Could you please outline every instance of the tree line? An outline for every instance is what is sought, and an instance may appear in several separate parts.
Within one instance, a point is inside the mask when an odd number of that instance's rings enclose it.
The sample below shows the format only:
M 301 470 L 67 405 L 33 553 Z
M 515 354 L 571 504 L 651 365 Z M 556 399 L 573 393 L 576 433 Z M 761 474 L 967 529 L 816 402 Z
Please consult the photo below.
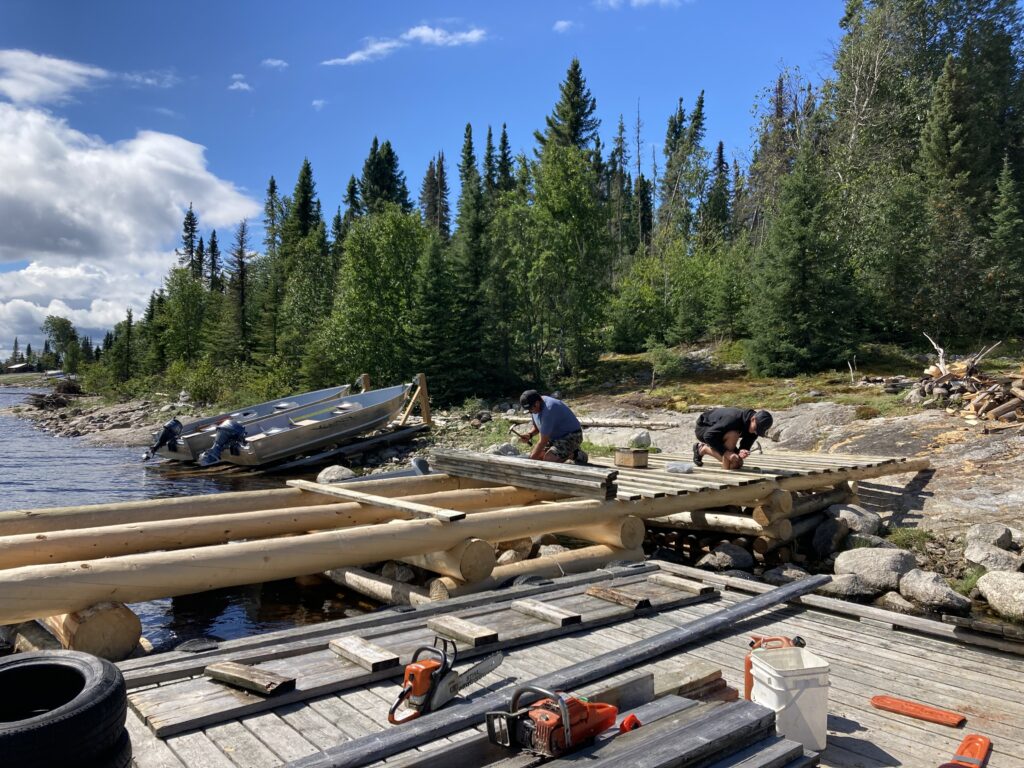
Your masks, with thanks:
M 666 121 L 660 156 L 647 163 L 642 125 L 620 116 L 608 144 L 602 142 L 596 102 L 578 60 L 573 59 L 531 151 L 514 155 L 506 127 L 481 133 L 467 124 L 455 164 L 441 151 L 430 161 L 414 201 L 393 145 L 374 139 L 360 173 L 350 177 L 341 206 L 324 214 L 309 160 L 303 162 L 290 195 L 268 180 L 261 247 L 251 242 L 247 222 L 239 223 L 223 258 L 215 230 L 205 239 L 192 207 L 185 213 L 178 263 L 139 318 L 125 317 L 88 370 L 99 385 L 128 391 L 163 380 L 244 382 L 247 396 L 349 381 L 364 370 L 383 384 L 426 372 L 440 401 L 511 391 L 526 382 L 549 384 L 592 364 L 603 351 L 631 352 L 708 339 L 741 340 L 753 372 L 778 376 L 845 365 L 861 342 L 911 343 L 926 331 L 953 344 L 1024 335 L 1024 216 L 1019 186 L 1024 168 L 1024 103 L 1020 11 L 1014 0 L 847 0 L 831 78 L 814 86 L 794 71 L 783 71 L 759 98 L 756 143 L 746 164 L 706 137 L 705 93 L 681 99 Z M 455 173 L 461 189 L 453 207 L 448 187 Z

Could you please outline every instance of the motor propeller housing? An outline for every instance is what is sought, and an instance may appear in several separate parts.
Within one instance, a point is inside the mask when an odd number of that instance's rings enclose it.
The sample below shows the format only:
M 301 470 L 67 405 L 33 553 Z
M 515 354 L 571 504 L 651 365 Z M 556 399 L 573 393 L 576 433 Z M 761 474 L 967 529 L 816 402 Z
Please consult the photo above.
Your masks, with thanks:
M 228 418 L 218 424 L 213 445 L 199 456 L 198 462 L 200 466 L 208 466 L 218 463 L 221 459 L 222 452 L 227 449 L 234 455 L 238 455 L 240 446 L 245 441 L 246 433 L 245 427 L 237 421 Z

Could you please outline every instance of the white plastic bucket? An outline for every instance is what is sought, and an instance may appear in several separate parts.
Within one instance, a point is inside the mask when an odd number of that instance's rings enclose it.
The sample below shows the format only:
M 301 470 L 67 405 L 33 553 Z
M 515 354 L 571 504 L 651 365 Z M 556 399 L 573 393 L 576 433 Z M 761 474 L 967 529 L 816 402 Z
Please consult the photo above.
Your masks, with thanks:
M 778 733 L 815 751 L 823 751 L 826 746 L 828 706 L 829 664 L 804 648 L 759 649 L 751 654 L 753 684 L 751 698 L 755 702 L 772 709 L 776 712 L 776 728 Z

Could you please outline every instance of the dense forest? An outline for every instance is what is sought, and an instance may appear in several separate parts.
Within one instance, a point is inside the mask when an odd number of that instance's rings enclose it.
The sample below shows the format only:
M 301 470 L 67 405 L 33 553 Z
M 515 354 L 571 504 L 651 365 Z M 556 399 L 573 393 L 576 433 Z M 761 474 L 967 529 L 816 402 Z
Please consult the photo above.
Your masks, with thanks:
M 604 352 L 635 352 L 709 339 L 740 340 L 752 372 L 772 376 L 844 366 L 862 342 L 908 343 L 926 332 L 953 345 L 1024 335 L 1024 89 L 1020 11 L 1015 0 L 847 0 L 830 80 L 814 85 L 790 70 L 769 79 L 759 101 L 756 142 L 745 165 L 705 131 L 705 93 L 685 93 L 667 119 L 658 157 L 638 118 L 620 116 L 613 131 L 596 119 L 597 103 L 578 60 L 570 63 L 555 104 L 523 154 L 513 155 L 507 129 L 467 125 L 457 160 L 439 152 L 427 168 L 414 198 L 392 143 L 374 139 L 360 173 L 351 176 L 340 207 L 319 199 L 311 163 L 303 161 L 290 195 L 271 177 L 266 190 L 262 243 L 253 242 L 246 221 L 238 223 L 224 252 L 216 231 L 203 234 L 199 210 L 184 215 L 179 261 L 139 317 L 129 315 L 96 347 L 51 317 L 46 354 L 82 369 L 90 388 L 131 394 L 184 385 L 198 399 L 224 399 L 229 391 L 251 398 L 348 381 L 365 371 L 383 385 L 426 371 L 435 397 L 445 402 L 513 390 L 525 383 L 549 385 L 586 367 Z M 452 175 L 458 174 L 458 200 L 448 193 Z

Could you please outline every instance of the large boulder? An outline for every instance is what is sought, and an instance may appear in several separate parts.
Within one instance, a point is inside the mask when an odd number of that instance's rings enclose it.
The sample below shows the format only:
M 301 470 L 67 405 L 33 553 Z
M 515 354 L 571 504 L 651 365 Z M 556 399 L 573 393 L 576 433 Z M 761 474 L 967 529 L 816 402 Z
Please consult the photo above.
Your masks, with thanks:
M 835 553 L 848 533 L 848 525 L 845 519 L 838 517 L 826 517 L 822 523 L 815 529 L 812 541 L 812 548 L 819 559 L 823 560 Z
M 356 477 L 356 473 L 347 467 L 339 465 L 334 465 L 326 468 L 319 473 L 315 482 L 322 484 L 327 484 L 338 483 Z
M 651 447 L 651 437 L 649 432 L 645 430 L 641 430 L 630 437 L 628 444 L 631 447 L 641 449 Z
M 837 504 L 825 509 L 826 514 L 834 518 L 842 519 L 846 522 L 850 532 L 873 535 L 877 534 L 882 524 L 882 518 L 876 513 L 868 510 L 859 505 L 853 504 Z
M 980 523 L 972 526 L 966 533 L 965 539 L 966 545 L 977 544 L 982 544 L 994 546 L 1001 549 L 1008 549 L 1013 539 L 1012 531 L 1008 526 L 998 523 Z
M 1020 569 L 1021 563 L 1021 558 L 1005 550 L 991 544 L 973 542 L 968 544 L 964 551 L 964 558 L 969 564 L 979 566 L 990 572 L 1007 571 L 1016 571 Z
M 785 564 L 774 568 L 767 570 L 762 573 L 762 580 L 767 583 L 776 586 L 781 586 L 806 577 L 810 575 L 806 570 L 795 564 Z
M 906 599 L 897 592 L 888 592 L 874 601 L 875 605 L 886 610 L 906 614 L 917 614 L 921 612 L 915 605 Z
M 938 613 L 965 614 L 970 610 L 971 603 L 969 599 L 953 590 L 939 574 L 918 569 L 914 569 L 905 574 L 899 581 L 899 594 L 931 611 Z
M 875 588 L 865 584 L 859 576 L 854 574 L 842 574 L 834 576 L 830 582 L 817 589 L 816 593 L 824 596 L 847 600 L 860 600 L 873 597 L 879 592 Z
M 754 567 L 754 557 L 743 548 L 729 543 L 722 543 L 709 554 L 705 556 L 697 563 L 697 567 L 721 571 L 733 569 L 744 570 Z
M 977 582 L 977 587 L 992 609 L 1005 618 L 1024 623 L 1024 574 L 1020 573 L 1000 572 L 991 572 L 983 575 Z
M 873 590 L 875 594 L 898 590 L 900 577 L 917 567 L 914 555 L 907 550 L 893 549 L 859 548 L 840 553 L 835 563 L 835 571 L 836 575 L 849 574 L 858 576 L 865 587 Z
M 520 452 L 517 447 L 510 443 L 506 442 L 507 443 L 496 444 L 492 445 L 485 450 L 487 454 L 503 456 L 519 456 Z

